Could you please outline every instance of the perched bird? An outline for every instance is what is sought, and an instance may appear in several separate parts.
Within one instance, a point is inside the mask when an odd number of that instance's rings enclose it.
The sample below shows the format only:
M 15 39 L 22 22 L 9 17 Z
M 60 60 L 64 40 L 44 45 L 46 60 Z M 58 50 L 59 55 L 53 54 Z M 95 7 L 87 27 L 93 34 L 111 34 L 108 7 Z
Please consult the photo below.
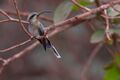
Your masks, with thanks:
M 33 12 L 29 14 L 27 19 L 29 23 L 28 30 L 32 36 L 33 36 L 38 39 L 41 44 L 42 44 L 45 51 L 46 51 L 47 47 L 48 48 L 52 49 L 53 52 L 57 58 L 61 58 L 61 57 L 57 50 L 47 37 L 45 36 L 45 32 L 43 24 L 38 20 L 40 19 L 38 19 L 40 15 L 44 13 L 48 12 L 50 11 L 42 11 L 44 12 L 36 13 L 38 12 Z M 41 39 L 39 39 L 40 36 L 44 37 Z

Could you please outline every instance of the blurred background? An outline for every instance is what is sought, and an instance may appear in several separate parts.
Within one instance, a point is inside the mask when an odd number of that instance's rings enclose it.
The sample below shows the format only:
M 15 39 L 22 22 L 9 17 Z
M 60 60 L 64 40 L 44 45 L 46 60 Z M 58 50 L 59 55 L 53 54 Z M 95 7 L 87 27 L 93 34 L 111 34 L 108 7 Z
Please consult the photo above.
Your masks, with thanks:
M 92 53 L 97 44 L 91 44 L 90 41 L 91 34 L 94 32 L 89 26 L 89 24 L 87 24 L 87 21 L 69 29 L 59 33 L 56 35 L 50 38 L 51 42 L 55 45 L 62 57 L 61 59 L 56 59 L 56 58 L 49 49 L 45 52 L 42 46 L 40 44 L 36 47 L 26 55 L 22 57 L 19 59 L 15 60 L 6 67 L 0 77 L 0 80 L 82 80 L 80 76 L 81 73 L 89 57 Z M 5 23 L 0 23 L 0 49 L 4 49 L 27 40 L 29 38 L 26 34 L 21 28 L 21 27 L 19 23 L 11 22 L 7 22 Z M 111 58 L 110 54 L 106 50 L 104 46 L 102 46 L 102 47 L 98 52 L 87 71 L 84 77 L 87 80 L 101 80 L 103 79 L 104 71 L 104 66 L 108 63 L 110 62 Z M 17 3 L 20 11 L 29 13 L 34 11 L 38 12 L 44 10 L 52 10 L 53 12 L 57 9 L 56 8 L 60 3 L 64 1 L 65 0 L 17 0 Z M 8 12 L 15 12 L 15 9 L 13 5 L 12 0 L 0 0 L 0 8 Z M 34 42 L 33 40 L 32 42 L 20 47 L 4 53 L 0 53 L 0 57 L 2 57 L 6 59 L 13 56 L 15 54 L 19 52 Z M 95 19 L 94 19 L 90 21 L 95 25 L 93 26 L 102 25 L 100 22 Z M 53 19 L 53 17 L 54 13 L 49 13 L 51 14 L 46 14 L 43 16 Z M 54 23 L 52 23 L 48 21 L 42 20 L 43 24 L 47 26 Z M 75 16 L 79 12 L 74 12 L 68 17 L 72 17 Z M 5 18 L 1 13 L 0 16 L 0 20 L 5 19 Z M 26 20 L 27 16 L 22 16 L 22 20 Z M 18 18 L 14 15 L 9 15 L 13 17 Z

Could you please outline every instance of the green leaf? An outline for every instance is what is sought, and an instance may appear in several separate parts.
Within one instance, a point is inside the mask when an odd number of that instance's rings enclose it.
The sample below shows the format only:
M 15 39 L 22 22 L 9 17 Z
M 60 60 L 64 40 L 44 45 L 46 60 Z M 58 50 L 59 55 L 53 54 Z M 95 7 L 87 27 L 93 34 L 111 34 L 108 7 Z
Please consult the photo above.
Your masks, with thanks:
M 104 37 L 105 33 L 103 29 L 99 29 L 101 30 L 96 30 L 98 31 L 94 32 L 90 40 L 91 43 L 96 43 L 104 41 Z
M 85 6 L 91 5 L 93 2 L 82 0 L 77 0 L 80 5 Z M 75 11 L 79 10 L 79 6 L 78 8 L 76 5 L 74 5 L 72 10 Z
M 114 59 L 116 64 L 119 65 L 120 65 L 120 54 L 118 52 L 117 54 L 116 52 L 115 57 Z
M 110 21 L 115 24 L 120 24 L 120 17 L 119 19 L 120 15 L 119 10 L 120 9 L 120 5 L 118 4 L 112 7 L 114 8 L 111 8 L 111 7 L 107 9 L 108 15 L 112 17 L 117 17 L 115 18 L 111 18 Z M 115 9 L 116 9 L 116 10 L 115 11 Z M 117 12 L 117 10 L 118 10 L 118 11 Z
M 54 23 L 56 23 L 60 21 L 65 20 L 69 15 L 72 10 L 73 5 L 74 4 L 69 1 L 65 1 L 63 2 L 57 7 L 55 11 L 53 21 L 54 19 Z
M 120 64 L 120 55 L 117 53 L 116 52 L 114 59 L 114 61 L 105 69 L 105 73 L 104 80 L 120 80 L 120 68 L 118 67 Z
M 79 3 L 80 5 L 87 6 L 91 4 L 91 2 L 87 1 L 82 0 L 84 1 L 79 1 Z
M 107 9 L 108 15 L 110 16 L 114 16 L 112 17 L 119 15 L 120 13 L 115 10 L 114 9 L 110 7 L 110 8 Z M 115 9 L 119 10 L 120 9 L 120 5 L 118 4 L 112 7 L 116 8 Z
M 111 64 L 110 67 L 105 70 L 105 73 L 104 80 L 120 80 L 120 71 L 118 67 L 114 64 Z

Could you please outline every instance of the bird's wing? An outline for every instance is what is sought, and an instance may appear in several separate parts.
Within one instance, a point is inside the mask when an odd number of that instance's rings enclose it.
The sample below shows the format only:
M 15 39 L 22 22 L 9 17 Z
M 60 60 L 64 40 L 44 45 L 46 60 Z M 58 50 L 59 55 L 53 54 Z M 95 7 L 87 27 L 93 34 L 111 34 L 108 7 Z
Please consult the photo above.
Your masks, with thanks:
M 44 32 L 44 27 L 42 23 L 40 23 L 40 26 L 38 28 L 38 32 L 40 36 L 43 36 L 45 31 Z

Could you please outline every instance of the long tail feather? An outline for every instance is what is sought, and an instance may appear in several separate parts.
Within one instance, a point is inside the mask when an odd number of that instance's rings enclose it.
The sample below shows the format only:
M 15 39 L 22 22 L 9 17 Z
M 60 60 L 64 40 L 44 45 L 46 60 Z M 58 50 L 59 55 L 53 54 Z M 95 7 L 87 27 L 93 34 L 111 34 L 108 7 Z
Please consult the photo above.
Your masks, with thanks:
M 51 47 L 55 56 L 58 58 L 62 58 L 61 57 L 56 48 L 52 45 L 51 46 Z
M 61 58 L 61 57 L 57 50 L 51 43 L 48 39 L 49 38 L 46 38 L 48 46 L 47 44 L 48 49 L 49 48 L 51 48 L 54 54 L 57 58 Z
M 40 40 L 38 39 L 41 44 L 42 44 L 45 51 L 46 51 L 47 48 L 51 48 L 54 54 L 57 58 L 61 58 L 61 57 L 57 50 L 51 43 L 48 39 L 49 38 L 44 37 L 46 38 L 44 38 Z

